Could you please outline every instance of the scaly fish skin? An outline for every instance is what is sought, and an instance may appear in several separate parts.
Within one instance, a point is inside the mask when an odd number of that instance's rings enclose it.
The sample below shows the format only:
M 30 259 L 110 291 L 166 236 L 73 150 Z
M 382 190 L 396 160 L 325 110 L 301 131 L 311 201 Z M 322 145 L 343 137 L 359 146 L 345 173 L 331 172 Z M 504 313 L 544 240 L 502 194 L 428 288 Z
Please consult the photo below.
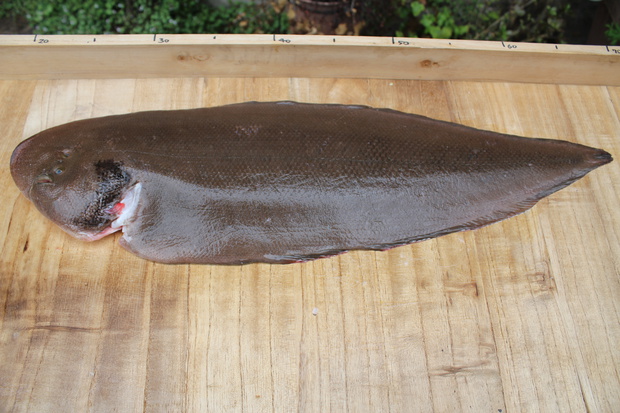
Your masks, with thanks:
M 168 263 L 240 264 L 254 262 L 285 263 L 303 261 L 357 249 L 381 250 L 462 230 L 474 229 L 526 211 L 542 198 L 570 184 L 592 170 L 613 160 L 605 151 L 563 141 L 525 138 L 480 130 L 392 110 L 355 106 L 281 102 L 265 103 L 251 102 L 203 109 L 143 112 L 83 120 L 48 129 L 20 143 L 11 157 L 11 173 L 18 187 L 42 213 L 73 236 L 92 241 L 122 228 L 121 245 L 145 259 Z

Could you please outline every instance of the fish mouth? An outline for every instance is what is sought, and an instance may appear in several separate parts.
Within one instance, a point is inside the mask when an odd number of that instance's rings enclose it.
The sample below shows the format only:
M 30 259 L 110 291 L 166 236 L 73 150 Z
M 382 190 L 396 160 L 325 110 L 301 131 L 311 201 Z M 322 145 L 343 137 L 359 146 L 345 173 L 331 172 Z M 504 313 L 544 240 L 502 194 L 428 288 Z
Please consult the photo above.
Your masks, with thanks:
M 125 226 L 133 221 L 138 207 L 142 185 L 138 182 L 127 190 L 121 200 L 105 211 L 107 213 L 115 217 L 108 225 L 101 230 L 95 233 L 83 231 L 71 232 L 71 235 L 81 240 L 88 241 L 95 241 L 120 230 L 124 231 Z

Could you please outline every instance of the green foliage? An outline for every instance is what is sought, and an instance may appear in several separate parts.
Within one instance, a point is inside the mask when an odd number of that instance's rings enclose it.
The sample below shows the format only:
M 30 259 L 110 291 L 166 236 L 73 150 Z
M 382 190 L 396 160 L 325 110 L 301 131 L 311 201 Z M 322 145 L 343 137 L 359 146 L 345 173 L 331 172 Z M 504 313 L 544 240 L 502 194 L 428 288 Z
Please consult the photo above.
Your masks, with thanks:
M 0 18 L 12 18 L 18 15 L 22 14 L 23 10 L 22 0 L 5 0 L 0 2 Z
M 226 7 L 214 7 L 204 0 L 0 0 L 0 17 L 27 32 L 27 23 L 36 34 L 162 33 L 288 33 L 289 22 L 284 6 L 287 0 L 271 0 L 267 3 L 245 3 L 234 0 Z M 566 38 L 564 34 L 572 29 L 571 21 L 578 21 L 585 8 L 581 0 L 357 0 L 354 7 L 356 22 L 363 24 L 362 34 L 378 36 L 398 36 L 562 43 Z M 607 25 L 606 33 L 611 44 L 620 44 L 620 24 Z
M 8 0 L 13 6 L 13 13 L 20 12 L 26 17 L 32 28 L 34 33 L 76 34 L 123 33 L 282 33 L 288 31 L 288 19 L 284 13 L 271 4 L 260 4 L 237 2 L 232 2 L 226 7 L 212 7 L 204 0 L 54 0 L 44 2 L 34 0 Z M 4 3 L 0 13 L 6 8 Z
M 561 0 L 528 0 L 511 0 L 512 6 L 502 13 L 494 14 L 485 28 L 472 37 L 473 39 L 492 40 L 505 40 L 531 42 L 561 43 L 567 16 L 571 13 L 571 5 Z
M 616 23 L 612 23 L 607 25 L 606 24 L 606 29 L 605 33 L 611 45 L 616 45 L 620 44 L 620 24 Z
M 423 4 L 418 1 L 415 1 L 411 3 L 411 9 L 414 17 L 419 17 L 421 13 L 425 10 L 425 6 Z
M 442 5 L 434 9 L 432 8 L 427 9 L 422 3 L 418 1 L 411 2 L 411 8 L 413 16 L 419 19 L 419 22 L 424 30 L 423 35 L 435 38 L 441 38 L 445 39 L 452 38 L 459 38 L 466 34 L 469 30 L 469 25 L 458 25 L 455 20 L 450 7 Z M 430 0 L 427 4 L 432 7 Z M 443 2 L 435 2 L 440 5 Z
M 500 40 L 540 42 L 560 42 L 566 23 L 566 19 L 571 11 L 571 4 L 565 0 L 487 0 L 483 2 L 472 0 L 391 0 L 397 7 L 397 13 L 401 18 L 401 23 L 396 32 L 397 36 L 444 38 L 461 38 L 483 40 Z
M 406 31 L 407 27 L 412 20 L 412 14 L 409 5 L 412 0 L 366 0 L 356 2 L 359 19 L 365 23 L 361 33 L 364 35 L 375 36 L 392 36 L 399 31 L 401 32 Z

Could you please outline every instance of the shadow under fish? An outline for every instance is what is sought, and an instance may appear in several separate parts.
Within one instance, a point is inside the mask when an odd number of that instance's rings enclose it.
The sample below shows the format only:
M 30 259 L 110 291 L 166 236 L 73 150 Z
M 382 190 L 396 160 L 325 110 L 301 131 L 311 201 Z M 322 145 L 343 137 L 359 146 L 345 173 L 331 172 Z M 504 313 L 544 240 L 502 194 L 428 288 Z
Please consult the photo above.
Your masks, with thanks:
M 357 106 L 279 102 L 266 103 L 251 102 L 218 107 L 186 110 L 143 112 L 82 120 L 48 129 L 20 143 L 11 156 L 11 173 L 18 187 L 42 213 L 74 237 L 92 241 L 122 229 L 121 245 L 141 257 L 163 263 L 241 264 L 255 262 L 284 263 L 307 261 L 352 250 L 382 250 L 458 231 L 473 229 L 516 215 L 532 207 L 540 199 L 568 185 L 598 167 L 612 161 L 611 155 L 602 150 L 559 140 L 525 138 L 482 130 L 391 110 Z

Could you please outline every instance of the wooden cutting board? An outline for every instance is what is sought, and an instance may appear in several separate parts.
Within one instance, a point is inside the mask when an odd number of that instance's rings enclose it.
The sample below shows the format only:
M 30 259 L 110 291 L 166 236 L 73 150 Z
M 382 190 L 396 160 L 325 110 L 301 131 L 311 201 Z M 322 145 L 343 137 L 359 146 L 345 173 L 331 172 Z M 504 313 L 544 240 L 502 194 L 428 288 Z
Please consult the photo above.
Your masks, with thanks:
M 620 402 L 620 159 L 595 171 L 578 182 L 544 200 L 525 214 L 475 231 L 458 233 L 384 252 L 355 252 L 302 264 L 227 266 L 162 265 L 144 261 L 121 249 L 117 235 L 90 244 L 74 240 L 44 218 L 14 187 L 8 167 L 11 151 L 23 139 L 43 129 L 77 119 L 143 110 L 193 108 L 253 100 L 361 104 L 390 108 L 511 134 L 562 139 L 602 148 L 620 158 L 620 87 L 486 82 L 311 78 L 185 78 L 160 79 L 0 80 L 0 191 L 0 411 L 47 411 L 346 412 L 418 412 L 615 411 Z

